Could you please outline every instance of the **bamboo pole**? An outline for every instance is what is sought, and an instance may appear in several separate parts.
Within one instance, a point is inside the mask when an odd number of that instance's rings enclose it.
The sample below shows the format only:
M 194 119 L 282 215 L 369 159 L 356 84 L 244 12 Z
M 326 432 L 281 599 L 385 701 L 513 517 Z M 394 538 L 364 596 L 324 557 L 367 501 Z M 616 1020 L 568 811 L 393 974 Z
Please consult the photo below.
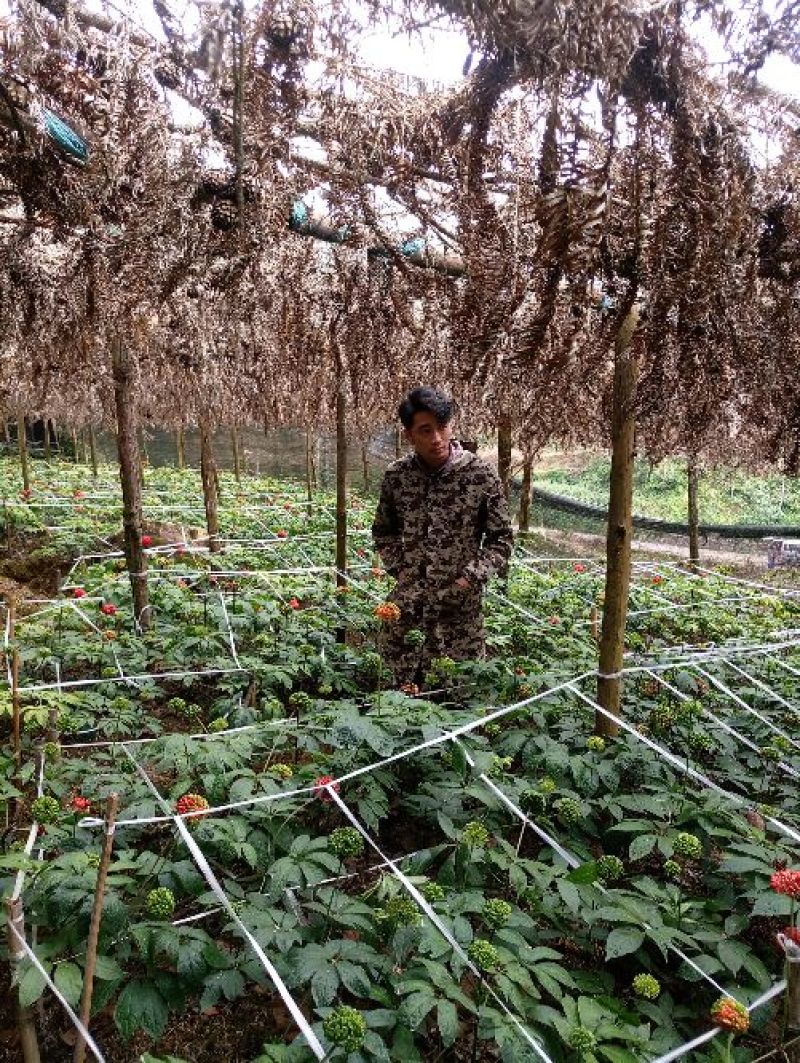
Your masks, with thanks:
M 185 469 L 186 465 L 185 438 L 185 431 L 183 427 L 179 427 L 176 432 L 177 469 L 181 470 Z
M 699 526 L 698 503 L 698 485 L 699 473 L 696 455 L 690 453 L 687 464 L 687 491 L 688 513 L 689 543 L 689 555 L 690 565 L 693 567 L 699 564 L 700 557 L 699 552 Z
M 201 466 L 201 472 L 209 549 L 211 553 L 221 552 L 221 545 L 219 541 L 218 494 L 218 484 L 217 473 L 212 441 L 210 422 L 205 414 L 200 420 Z
M 88 425 L 88 436 L 90 460 L 92 469 L 92 476 L 96 479 L 98 475 L 98 467 L 95 431 L 93 425 Z
M 85 1029 L 89 1028 L 99 934 L 108 870 L 112 853 L 115 821 L 120 797 L 113 792 L 107 799 L 106 803 L 104 844 L 99 865 L 87 944 L 83 988 L 79 1018 Z M 85 1039 L 79 1029 L 73 1057 L 74 1063 L 83 1063 L 86 1049 Z
M 7 925 L 7 940 L 12 976 L 12 981 L 21 960 L 26 956 L 16 935 L 24 939 L 24 916 L 23 903 L 21 897 L 13 898 L 7 897 L 5 901 Z M 41 1063 L 32 1007 L 22 1007 L 17 989 L 15 993 L 17 1008 L 18 1022 L 23 1063 Z
M 147 575 L 147 559 L 141 544 L 142 530 L 141 471 L 137 432 L 137 409 L 135 383 L 135 365 L 132 357 L 117 338 L 112 344 L 112 364 L 117 424 L 117 443 L 123 504 L 124 549 L 133 598 L 135 620 L 143 631 L 149 628 L 151 616 Z
M 27 443 L 27 432 L 26 417 L 23 411 L 18 408 L 17 413 L 17 423 L 18 449 L 23 482 L 23 488 L 27 495 L 31 490 L 28 452 Z
M 526 453 L 524 457 L 519 513 L 518 522 L 520 532 L 528 532 L 530 525 L 530 511 L 533 456 Z
M 636 362 L 631 343 L 638 323 L 638 306 L 634 304 L 623 319 L 616 336 L 612 408 L 612 458 L 606 551 L 607 557 L 604 604 L 602 621 L 597 689 L 597 702 L 616 718 L 620 713 L 620 673 L 622 668 L 631 568 L 633 469 L 635 433 Z M 597 734 L 614 737 L 618 732 L 618 725 L 598 711 L 594 720 Z

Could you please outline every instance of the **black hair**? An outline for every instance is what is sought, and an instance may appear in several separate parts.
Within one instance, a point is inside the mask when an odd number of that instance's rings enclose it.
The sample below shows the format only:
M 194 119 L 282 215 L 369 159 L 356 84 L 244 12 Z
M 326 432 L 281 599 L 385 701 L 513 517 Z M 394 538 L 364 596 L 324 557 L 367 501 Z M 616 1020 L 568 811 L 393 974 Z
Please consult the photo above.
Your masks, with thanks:
M 399 405 L 398 414 L 403 425 L 407 430 L 412 427 L 415 414 L 422 412 L 434 414 L 440 426 L 444 426 L 449 423 L 453 416 L 454 410 L 454 403 L 447 395 L 435 388 L 428 386 L 423 386 L 411 390 Z

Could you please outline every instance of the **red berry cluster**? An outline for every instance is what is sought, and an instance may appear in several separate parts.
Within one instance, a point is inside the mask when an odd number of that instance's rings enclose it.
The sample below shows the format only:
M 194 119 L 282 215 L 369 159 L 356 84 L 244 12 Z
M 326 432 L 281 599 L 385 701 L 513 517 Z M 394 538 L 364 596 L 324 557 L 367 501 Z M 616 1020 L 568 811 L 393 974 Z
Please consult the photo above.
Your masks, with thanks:
M 770 881 L 771 887 L 775 892 L 795 898 L 800 896 L 800 870 L 792 870 L 786 869 L 778 871 L 772 875 Z

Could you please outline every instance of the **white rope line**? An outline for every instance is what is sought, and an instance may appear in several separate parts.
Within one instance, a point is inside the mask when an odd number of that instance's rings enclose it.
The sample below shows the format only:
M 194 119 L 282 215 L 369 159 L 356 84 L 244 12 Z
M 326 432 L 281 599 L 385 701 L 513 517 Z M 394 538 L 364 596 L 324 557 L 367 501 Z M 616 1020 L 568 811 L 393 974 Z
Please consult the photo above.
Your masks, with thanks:
M 429 903 L 394 861 L 387 856 L 339 795 L 332 784 L 328 784 L 326 788 L 330 796 L 352 825 L 392 872 L 396 878 L 452 949 L 466 965 L 486 989 L 492 998 L 511 1021 L 527 1043 L 544 1063 L 552 1063 L 551 1059 L 484 977 Z
M 152 681 L 164 679 L 181 678 L 189 676 L 201 677 L 209 675 L 229 674 L 247 671 L 241 667 L 189 670 L 137 674 L 132 676 L 126 674 L 105 678 L 77 680 L 66 680 L 60 683 L 48 683 L 18 688 L 20 693 L 35 693 L 41 691 L 64 688 L 74 688 L 104 684 L 124 683 L 135 685 L 140 682 Z
M 715 714 L 700 702 L 703 715 L 707 717 L 738 741 L 760 755 L 761 749 L 757 744 Z M 686 701 L 693 700 L 689 695 L 680 690 L 654 671 L 650 670 L 644 674 L 648 674 L 668 689 L 680 699 Z M 800 780 L 800 774 L 789 764 L 781 760 L 776 763 L 786 774 Z
M 722 662 L 730 667 L 742 676 L 769 695 L 772 699 L 790 710 L 796 714 L 800 711 L 795 705 L 788 701 L 761 680 L 746 671 L 732 661 L 726 660 Z
M 688 1054 L 719 1035 L 723 1030 L 718 1026 L 712 1029 L 677 1048 L 656 1058 L 650 1063 L 669 1063 Z M 747 1012 L 751 1013 L 783 992 L 786 988 L 786 981 L 782 980 L 768 990 L 747 1006 Z
M 616 717 L 579 689 L 575 684 L 578 680 L 563 685 L 570 690 L 594 709 L 651 749 L 679 771 L 720 795 L 738 805 L 747 805 L 747 801 L 738 795 L 724 789 L 703 773 L 684 763 L 681 759 L 634 728 L 623 717 Z M 769 815 L 764 818 L 793 841 L 800 844 L 800 834 L 792 827 Z
M 478 777 L 506 806 L 513 815 L 522 821 L 524 825 L 529 827 L 564 860 L 573 869 L 579 867 L 582 863 L 578 858 L 563 847 L 534 821 L 527 816 L 491 778 L 482 772 Z M 690 957 L 677 946 L 668 943 L 667 948 L 674 952 L 678 957 L 689 965 L 718 991 L 727 995 L 732 995 L 721 986 Z M 630 914 L 634 914 L 639 922 L 648 932 L 653 928 L 623 902 L 615 898 L 622 908 Z M 468 764 L 474 769 L 475 762 L 464 745 L 457 738 L 455 742 L 463 749 Z M 595 887 L 607 897 L 609 892 L 602 882 L 595 882 Z
M 751 706 L 731 690 L 728 686 L 705 669 L 694 663 L 689 667 L 703 676 L 724 694 L 751 715 L 757 718 L 770 730 L 775 734 L 784 738 L 796 748 L 800 749 L 800 745 L 783 730 L 772 722 L 760 712 Z
M 82 1036 L 98 1063 L 105 1063 L 105 1058 L 90 1033 L 77 1016 L 69 1003 L 57 987 L 34 952 L 10 919 L 7 924 L 19 947 L 17 959 L 25 955 L 37 969 L 50 989 L 62 1005 L 76 1029 Z
M 233 632 L 231 624 L 223 594 L 220 592 L 218 596 L 220 601 L 225 622 L 233 660 L 236 667 L 243 670 L 238 656 Z
M 194 860 L 196 865 L 211 889 L 255 953 L 317 1059 L 323 1060 L 326 1053 L 299 1007 L 272 963 L 257 940 L 240 918 L 192 835 L 180 816 L 172 814 L 169 818 L 173 821 Z M 161 807 L 168 811 L 169 806 L 144 770 L 130 751 L 123 745 L 123 750 L 134 765 L 138 773 L 155 797 Z
M 541 692 L 519 702 L 500 708 L 416 745 L 344 774 L 332 781 L 338 786 L 361 776 L 422 752 L 468 733 L 561 690 L 571 689 L 571 684 L 583 680 L 593 674 L 588 672 L 576 677 L 572 677 L 546 691 Z M 236 802 L 211 807 L 199 813 L 191 812 L 178 817 L 184 819 L 199 815 L 210 816 L 235 809 L 253 807 L 278 800 L 287 800 L 294 797 L 314 795 L 320 789 L 315 783 L 292 790 L 253 797 Z M 172 822 L 175 816 L 171 815 L 116 820 L 116 826 L 141 826 L 156 823 Z M 103 820 L 86 816 L 80 822 L 80 827 L 95 828 L 104 824 Z

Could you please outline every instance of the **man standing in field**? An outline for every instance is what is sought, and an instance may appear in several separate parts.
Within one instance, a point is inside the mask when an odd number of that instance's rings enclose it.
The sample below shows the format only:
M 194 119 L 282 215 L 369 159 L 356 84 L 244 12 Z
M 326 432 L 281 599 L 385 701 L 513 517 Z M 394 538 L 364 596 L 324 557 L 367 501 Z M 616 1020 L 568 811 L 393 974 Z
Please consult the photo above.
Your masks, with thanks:
M 485 652 L 482 605 L 482 591 L 489 577 L 505 573 L 514 541 L 503 485 L 493 467 L 452 440 L 453 403 L 445 394 L 429 386 L 410 391 L 399 406 L 399 416 L 413 453 L 391 464 L 385 472 L 372 532 L 373 540 L 385 568 L 397 581 L 390 598 L 400 609 L 399 621 L 386 624 L 381 649 L 398 683 L 420 683 L 430 660 L 444 655 L 459 660 L 482 657 Z M 424 633 L 424 643 L 420 646 L 421 636 L 408 634 L 415 631 Z

